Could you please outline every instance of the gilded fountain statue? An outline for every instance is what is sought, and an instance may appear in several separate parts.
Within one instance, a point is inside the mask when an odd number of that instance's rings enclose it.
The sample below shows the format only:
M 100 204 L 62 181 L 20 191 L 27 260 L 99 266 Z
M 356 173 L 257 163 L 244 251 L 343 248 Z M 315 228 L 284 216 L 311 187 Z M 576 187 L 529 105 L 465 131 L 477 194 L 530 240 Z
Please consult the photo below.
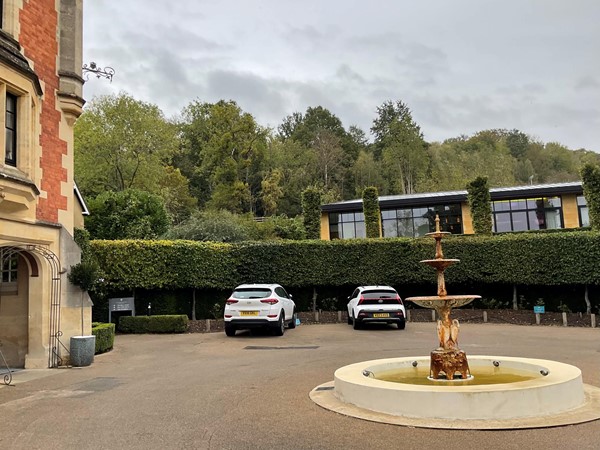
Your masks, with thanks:
M 471 378 L 468 362 L 465 352 L 459 349 L 458 345 L 459 323 L 458 319 L 451 319 L 451 308 L 463 306 L 480 297 L 479 295 L 448 295 L 445 284 L 444 271 L 453 264 L 458 263 L 459 259 L 444 259 L 441 242 L 444 236 L 451 233 L 440 231 L 440 217 L 436 215 L 436 227 L 435 232 L 425 234 L 434 238 L 436 242 L 435 253 L 435 258 L 421 261 L 437 270 L 437 296 L 410 297 L 406 299 L 420 306 L 436 310 L 439 317 L 437 325 L 437 330 L 439 341 L 439 347 L 431 352 L 430 373 L 430 378 L 436 380 L 454 380 L 458 372 L 460 379 L 465 380 Z

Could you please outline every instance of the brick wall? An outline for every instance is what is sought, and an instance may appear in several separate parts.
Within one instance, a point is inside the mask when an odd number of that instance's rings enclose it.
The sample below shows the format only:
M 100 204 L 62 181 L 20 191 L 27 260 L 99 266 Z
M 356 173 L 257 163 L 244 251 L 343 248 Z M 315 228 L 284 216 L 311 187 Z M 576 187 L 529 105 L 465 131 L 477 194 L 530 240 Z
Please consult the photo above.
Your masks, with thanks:
M 67 197 L 61 195 L 61 183 L 67 181 L 67 169 L 63 168 L 62 158 L 67 152 L 67 143 L 59 138 L 59 127 L 61 119 L 61 112 L 57 110 L 56 95 L 59 85 L 59 80 L 57 72 L 58 50 L 57 32 L 58 22 L 58 13 L 56 9 L 57 0 L 25 0 L 19 16 L 20 24 L 20 35 L 18 39 L 23 49 L 25 55 L 33 64 L 33 68 L 40 79 L 44 92 L 40 122 L 41 127 L 40 142 L 41 150 L 40 165 L 42 176 L 39 189 L 46 192 L 46 198 L 40 197 L 36 213 L 37 219 L 57 223 L 59 210 L 67 210 Z

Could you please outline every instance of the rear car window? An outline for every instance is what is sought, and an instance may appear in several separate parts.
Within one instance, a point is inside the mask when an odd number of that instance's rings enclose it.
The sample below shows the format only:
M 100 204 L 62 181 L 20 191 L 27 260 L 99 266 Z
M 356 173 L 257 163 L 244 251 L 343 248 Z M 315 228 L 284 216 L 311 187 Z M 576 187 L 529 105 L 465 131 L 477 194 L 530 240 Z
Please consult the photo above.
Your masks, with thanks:
M 271 295 L 271 290 L 267 288 L 246 288 L 242 289 L 237 289 L 232 293 L 232 298 L 241 299 L 257 299 L 266 298 Z
M 376 291 L 363 291 L 362 296 L 366 299 L 375 299 L 396 298 L 397 294 L 395 291 L 383 290 L 378 290 Z

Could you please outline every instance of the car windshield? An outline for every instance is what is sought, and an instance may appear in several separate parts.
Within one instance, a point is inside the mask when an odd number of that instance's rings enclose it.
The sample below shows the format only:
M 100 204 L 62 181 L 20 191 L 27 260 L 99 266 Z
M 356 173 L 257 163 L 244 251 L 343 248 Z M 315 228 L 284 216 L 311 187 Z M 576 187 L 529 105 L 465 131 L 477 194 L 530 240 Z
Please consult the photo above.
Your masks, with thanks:
M 237 289 L 233 292 L 232 297 L 238 299 L 258 299 L 265 298 L 270 296 L 272 291 L 267 288 L 244 288 L 240 289 Z
M 385 290 L 378 290 L 376 291 L 363 291 L 362 296 L 366 299 L 377 299 L 394 298 L 398 295 L 395 291 Z

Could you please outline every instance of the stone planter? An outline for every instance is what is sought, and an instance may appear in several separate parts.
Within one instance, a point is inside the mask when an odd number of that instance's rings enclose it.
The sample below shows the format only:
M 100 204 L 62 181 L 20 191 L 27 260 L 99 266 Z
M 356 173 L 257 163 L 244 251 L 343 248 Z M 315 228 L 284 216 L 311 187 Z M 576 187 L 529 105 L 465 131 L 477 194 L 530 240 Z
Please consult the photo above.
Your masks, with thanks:
M 94 359 L 95 349 L 95 344 L 96 336 L 91 335 L 89 336 L 74 336 L 70 338 L 70 362 L 72 366 L 77 367 L 90 366 Z

